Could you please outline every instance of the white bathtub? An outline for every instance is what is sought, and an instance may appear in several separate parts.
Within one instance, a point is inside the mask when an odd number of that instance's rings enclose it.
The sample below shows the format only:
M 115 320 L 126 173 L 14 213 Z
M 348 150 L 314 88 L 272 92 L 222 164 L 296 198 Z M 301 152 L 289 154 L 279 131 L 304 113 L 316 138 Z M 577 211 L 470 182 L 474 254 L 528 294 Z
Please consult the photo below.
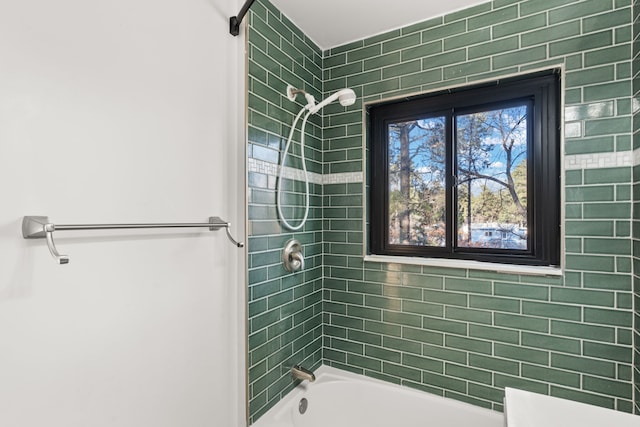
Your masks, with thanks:
M 415 426 L 446 427 L 472 426 L 477 427 L 504 427 L 504 414 L 464 403 L 399 386 L 325 366 L 315 371 L 316 381 L 312 383 L 303 382 L 255 423 L 253 427 L 390 427 L 394 426 L 411 427 Z M 305 414 L 300 414 L 299 406 L 302 399 L 306 399 L 307 407 Z
M 587 427 L 640 427 L 640 417 L 630 414 L 586 404 L 510 388 L 506 388 L 505 402 L 507 427 L 570 427 L 574 426 Z

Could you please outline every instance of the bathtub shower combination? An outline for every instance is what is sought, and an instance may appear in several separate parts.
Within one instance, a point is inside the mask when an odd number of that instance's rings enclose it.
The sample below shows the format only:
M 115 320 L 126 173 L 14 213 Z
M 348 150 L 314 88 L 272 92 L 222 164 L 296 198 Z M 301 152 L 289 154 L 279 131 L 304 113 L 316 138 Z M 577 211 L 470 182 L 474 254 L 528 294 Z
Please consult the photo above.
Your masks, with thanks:
M 505 414 L 455 400 L 426 393 L 322 365 L 314 374 L 296 365 L 292 370 L 293 379 L 303 380 L 299 385 L 255 423 L 253 427 L 389 427 L 393 426 L 414 427 L 568 427 L 576 426 L 585 427 L 613 426 L 618 427 L 640 427 L 640 417 L 633 415 L 590 405 L 509 388 L 506 389 Z
M 260 196 L 249 200 L 250 207 L 269 212 L 265 217 L 255 215 L 256 237 L 267 246 L 249 253 L 265 260 L 251 265 L 249 287 L 261 291 L 250 295 L 253 346 L 249 345 L 249 417 L 257 427 L 485 426 L 534 427 L 640 426 L 640 417 L 547 396 L 537 397 L 522 391 L 499 389 L 504 382 L 629 411 L 639 407 L 634 386 L 635 314 L 632 264 L 638 259 L 630 250 L 629 226 L 635 222 L 629 210 L 635 199 L 628 194 L 639 181 L 629 163 L 608 163 L 612 149 L 633 153 L 629 140 L 634 135 L 630 107 L 638 59 L 630 53 L 636 45 L 637 1 L 517 1 L 493 1 L 326 49 L 307 42 L 308 34 L 271 3 L 255 11 L 255 25 L 247 34 L 247 46 L 259 55 L 249 55 L 249 118 L 252 173 L 262 173 L 247 189 Z M 542 269 L 515 274 L 507 267 L 476 273 L 467 265 L 448 268 L 418 266 L 386 267 L 397 261 L 383 257 L 362 265 L 360 256 L 367 252 L 369 240 L 370 179 L 367 107 L 386 101 L 504 78 L 549 67 L 559 74 L 558 99 L 551 104 L 559 119 L 549 134 L 559 131 L 557 157 L 562 179 L 557 188 L 561 208 L 571 212 L 558 220 L 560 232 L 548 239 L 560 243 L 562 266 L 547 277 Z M 419 372 L 413 384 L 421 390 L 438 390 L 454 400 L 324 367 L 315 372 L 313 383 L 297 372 L 297 387 L 284 397 L 280 395 L 294 386 L 280 375 L 289 367 L 276 365 L 299 336 L 295 318 L 281 335 L 271 334 L 286 320 L 275 315 L 290 302 L 283 297 L 293 283 L 309 288 L 297 301 L 314 317 L 298 316 L 310 326 L 293 362 L 304 360 L 348 365 L 347 369 L 362 370 L 374 366 L 358 356 L 370 341 L 354 343 L 349 335 L 355 322 L 367 322 L 367 311 L 385 326 L 399 325 L 406 299 L 439 304 L 414 310 L 416 329 L 435 317 L 444 318 L 437 329 L 443 351 L 467 350 L 484 354 L 487 364 L 453 360 L 461 386 L 478 385 L 477 389 L 456 389 L 444 368 L 452 360 L 444 355 L 428 355 L 429 339 L 415 339 L 425 357 L 436 357 L 443 368 L 442 384 L 421 387 Z M 406 348 L 385 344 L 385 330 L 376 330 L 376 367 L 388 362 L 384 350 L 393 351 L 398 369 L 387 373 L 397 381 L 408 364 L 395 358 Z M 362 307 L 354 322 L 335 322 L 335 328 L 326 335 L 327 303 L 347 314 L 355 300 Z M 303 245 L 293 238 L 305 229 L 303 244 L 322 255 L 305 264 L 318 269 L 305 275 L 294 275 L 305 268 Z M 413 293 L 387 292 L 407 270 L 409 286 L 434 288 Z M 308 174 L 304 137 L 319 142 Z M 310 93 L 290 86 L 283 97 L 286 76 L 304 90 L 331 98 L 318 104 Z M 274 246 L 289 238 L 281 254 L 286 273 L 278 269 Z M 610 149 L 593 149 L 600 139 L 608 141 Z M 565 36 L 556 32 L 562 24 L 574 32 Z M 457 400 L 489 406 L 503 413 L 480 408 Z M 298 50 L 288 48 L 302 34 Z M 315 115 L 325 105 L 322 121 Z M 304 132 L 310 119 L 314 132 Z M 611 230 L 600 236 L 593 228 Z M 273 323 L 262 322 L 273 312 Z M 373 288 L 380 298 L 367 296 Z M 615 243 L 619 249 L 601 249 Z M 566 221 L 573 231 L 566 234 Z

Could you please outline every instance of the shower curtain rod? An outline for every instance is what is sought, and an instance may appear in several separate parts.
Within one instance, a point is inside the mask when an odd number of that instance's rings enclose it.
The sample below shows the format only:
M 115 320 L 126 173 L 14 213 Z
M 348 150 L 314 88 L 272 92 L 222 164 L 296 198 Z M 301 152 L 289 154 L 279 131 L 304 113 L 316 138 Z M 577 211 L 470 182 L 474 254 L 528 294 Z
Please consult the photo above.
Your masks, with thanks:
M 247 0 L 237 15 L 230 18 L 230 34 L 234 36 L 239 36 L 239 28 L 242 21 L 244 17 L 255 0 Z
M 122 229 L 146 229 L 169 228 L 208 228 L 211 232 L 224 227 L 228 238 L 236 247 L 240 248 L 244 247 L 244 244 L 235 240 L 231 235 L 229 230 L 230 224 L 218 217 L 209 217 L 208 223 L 157 223 L 135 224 L 98 224 L 64 225 L 56 225 L 50 222 L 47 216 L 24 216 L 22 223 L 22 233 L 24 239 L 46 238 L 48 248 L 51 254 L 59 264 L 65 264 L 69 263 L 69 257 L 66 255 L 60 255 L 57 250 L 53 238 L 53 231 L 89 230 Z

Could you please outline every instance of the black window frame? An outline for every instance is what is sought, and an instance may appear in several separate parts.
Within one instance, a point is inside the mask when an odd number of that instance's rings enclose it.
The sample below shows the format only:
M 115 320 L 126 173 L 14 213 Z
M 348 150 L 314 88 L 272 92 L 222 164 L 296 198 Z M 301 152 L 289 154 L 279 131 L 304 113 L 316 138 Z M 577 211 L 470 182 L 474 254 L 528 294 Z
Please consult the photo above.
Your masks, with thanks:
M 560 266 L 561 239 L 560 178 L 561 77 L 559 68 L 530 74 L 385 102 L 368 106 L 368 125 L 369 235 L 369 254 L 414 257 L 442 258 L 537 266 Z M 456 113 L 470 111 L 486 111 L 488 106 L 524 101 L 531 103 L 530 145 L 527 160 L 528 250 L 456 247 L 456 188 L 454 184 L 455 150 L 453 139 Z M 447 123 L 446 142 L 446 212 L 447 238 L 445 247 L 406 245 L 394 245 L 389 243 L 388 123 L 412 120 L 445 114 Z

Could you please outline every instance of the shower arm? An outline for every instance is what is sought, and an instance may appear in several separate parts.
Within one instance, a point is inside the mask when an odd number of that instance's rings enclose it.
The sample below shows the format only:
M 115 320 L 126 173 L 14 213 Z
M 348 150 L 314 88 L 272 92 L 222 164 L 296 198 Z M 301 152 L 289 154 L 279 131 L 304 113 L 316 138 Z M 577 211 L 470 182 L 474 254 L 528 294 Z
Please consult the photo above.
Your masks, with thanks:
M 247 0 L 237 15 L 230 18 L 230 34 L 234 36 L 238 36 L 240 31 L 239 28 L 242 21 L 244 17 L 255 0 Z

